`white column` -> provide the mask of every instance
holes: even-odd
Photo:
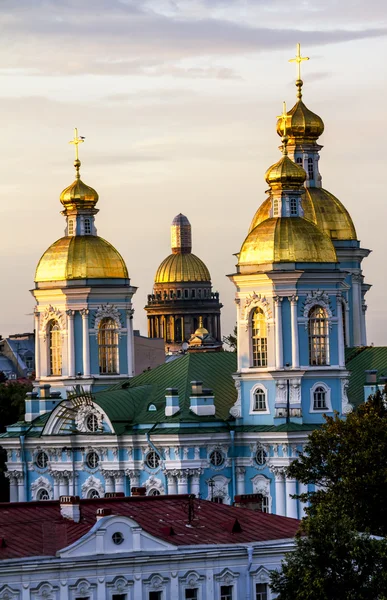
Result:
[[[113,477],[111,472],[109,471],[103,471],[101,472],[105,479],[105,493],[115,492],[114,491],[114,477]]]
[[[16,477],[12,476],[12,474],[11,473],[9,477],[10,489],[10,502],[17,502],[18,500],[18,483]]]
[[[285,490],[284,467],[272,467],[272,471],[275,477],[275,489],[276,505],[276,509],[275,514],[282,516],[286,516],[285,505]]]
[[[75,356],[74,333],[74,317],[75,311],[71,310],[66,310],[67,318],[68,342],[68,376],[75,376]]]
[[[54,500],[58,500],[59,498],[59,480],[57,472],[54,472],[52,473],[54,481],[53,486],[53,498]]]
[[[35,378],[38,380],[40,377],[40,354],[39,331],[39,314],[37,310],[35,310],[34,315],[35,337]]]
[[[122,471],[120,473],[120,471],[115,474],[115,491],[119,493],[125,493],[125,482],[124,475]]]
[[[283,348],[282,325],[282,298],[278,296],[274,297],[275,319],[275,345],[276,369],[283,369]]]
[[[246,471],[245,467],[237,466],[236,469],[236,495],[240,495],[245,494],[245,471]]]
[[[288,517],[298,519],[297,500],[290,496],[296,494],[296,480],[292,479],[286,478],[286,516]]]
[[[352,274],[352,307],[353,341],[353,346],[361,346],[361,286],[362,278],[361,274]]]
[[[367,345],[366,326],[366,314],[367,306],[365,303],[364,297],[362,301],[361,320],[361,343],[362,347]]]
[[[307,505],[307,503],[303,503],[300,499],[299,504],[299,512],[300,518],[306,516],[305,509]],[[308,492],[308,485],[303,483],[299,482],[299,494],[303,494]]]
[[[165,475],[166,475],[168,483],[168,495],[172,495],[177,494],[177,485],[176,478],[174,472],[168,471],[166,471]]]
[[[339,367],[345,367],[345,346],[343,324],[343,311],[342,298],[341,294],[337,294],[336,299],[337,316],[338,322],[337,320],[338,330],[338,357]]]
[[[200,469],[195,470],[191,471],[191,478],[190,483],[191,481],[191,487],[190,492],[196,496],[198,498],[200,494],[200,477],[201,473]]]
[[[139,486],[140,478],[140,472],[136,470],[128,469],[125,470],[125,475],[129,478],[130,482],[130,491],[132,487],[137,487]]]
[[[62,475],[61,474],[59,481],[59,496],[65,495],[69,495],[69,483],[68,478]]]
[[[83,369],[83,377],[90,377],[90,351],[89,328],[89,321],[88,323],[89,315],[89,309],[83,309],[80,311],[82,318],[82,333],[83,343],[82,347]]]
[[[187,473],[184,471],[179,471],[177,474],[177,486],[178,494],[187,494],[188,492],[188,482]]]
[[[127,317],[126,322],[127,320],[127,350],[128,372],[128,376],[131,377],[134,375],[134,350],[133,327],[133,318],[134,310],[129,308],[126,312]]]
[[[20,502],[24,502],[27,500],[25,496],[24,479],[24,478],[21,472],[20,471],[20,475],[18,472],[17,484],[18,482],[18,501]]]
[[[297,305],[298,297],[294,295],[288,298],[290,303],[291,315],[291,328],[292,350],[292,368],[299,368],[299,347],[298,328],[298,324]]]

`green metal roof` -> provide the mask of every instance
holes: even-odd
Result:
[[[117,434],[128,432],[140,424],[151,424],[167,422],[172,424],[183,422],[201,423],[230,420],[229,410],[238,398],[232,375],[237,369],[236,354],[229,352],[187,354],[153,369],[145,372],[109,389],[94,394],[95,402],[105,411],[112,423]],[[202,380],[204,388],[210,388],[214,393],[216,412],[215,416],[199,417],[190,411],[191,381]],[[179,396],[180,411],[172,417],[165,417],[165,397],[167,388],[177,388]],[[157,409],[149,412],[148,408],[152,403]]]
[[[364,388],[366,377],[365,370],[378,370],[378,377],[383,375],[387,377],[387,347],[362,347],[358,348],[346,348],[346,366],[350,373],[348,396],[350,403],[356,406],[364,401]]]

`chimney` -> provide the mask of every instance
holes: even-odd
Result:
[[[146,496],[146,488],[144,487],[132,487],[131,490],[131,495],[134,496]]]
[[[47,399],[50,397],[50,393],[51,385],[49,384],[44,384],[40,386],[40,398],[43,399]]]
[[[80,521],[80,500],[79,496],[60,496],[59,503],[60,501],[60,510],[62,517],[68,519],[72,520],[77,523]]]
[[[179,412],[180,408],[179,403],[179,399],[178,390],[175,388],[166,388],[166,397],[165,416],[170,417]]]
[[[210,416],[215,415],[215,408],[213,390],[203,388],[202,382],[198,381],[191,381],[192,390],[190,400],[190,410],[195,414],[199,416]]]
[[[96,512],[96,520],[98,521],[102,518],[109,516],[112,514],[112,510],[109,508],[98,508]]]
[[[105,498],[112,498],[125,497],[125,496],[124,492],[105,492],[104,497]]]
[[[36,418],[40,415],[40,400],[37,392],[27,392],[25,402],[25,421],[30,422]]]
[[[366,379],[366,384],[368,384],[375,385],[377,382],[377,370],[367,370],[365,371]]]

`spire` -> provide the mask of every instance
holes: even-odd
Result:
[[[287,118],[286,103],[287,102],[283,101],[283,110],[282,114],[277,117],[277,119],[281,119],[282,128],[283,132],[282,138],[282,152],[284,156],[288,155],[287,145],[289,139],[287,135]]]
[[[295,57],[291,59],[289,59],[289,62],[295,62],[297,66],[297,76],[296,85],[298,90],[297,92],[297,96],[300,100],[302,97],[302,90],[303,82],[301,78],[301,63],[304,61],[309,60],[309,57],[302,57],[300,47],[300,43],[297,43],[297,52]]]
[[[192,241],[191,226],[189,221],[186,216],[180,213],[173,220],[171,227],[171,246],[173,254],[187,254],[191,253],[192,245]]]
[[[79,144],[84,142],[85,138],[82,136],[78,136],[78,129],[74,127],[74,136],[73,140],[69,141],[69,143],[74,145],[75,155],[74,168],[75,166],[76,172],[76,179],[80,179],[80,172],[79,170],[81,165],[81,161],[79,159],[79,150],[78,148]]]

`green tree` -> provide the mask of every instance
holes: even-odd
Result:
[[[236,324],[233,330],[233,333],[223,337],[223,342],[227,345],[229,346],[231,352],[237,352],[237,326]]]
[[[26,393],[32,391],[33,386],[32,383],[23,383],[16,381],[8,381],[0,384],[0,433],[4,432],[7,425],[14,423],[23,417],[25,409],[25,401]]]
[[[278,600],[364,600],[381,600],[387,598],[387,544],[384,538],[387,534],[387,413],[386,392],[373,395],[345,419],[337,417],[326,417],[324,425],[312,433],[304,450],[288,469],[288,474],[303,483],[317,485],[319,490],[300,497],[309,501],[307,516],[302,522],[294,553],[287,556],[281,571],[272,575],[272,590],[278,594]]]

